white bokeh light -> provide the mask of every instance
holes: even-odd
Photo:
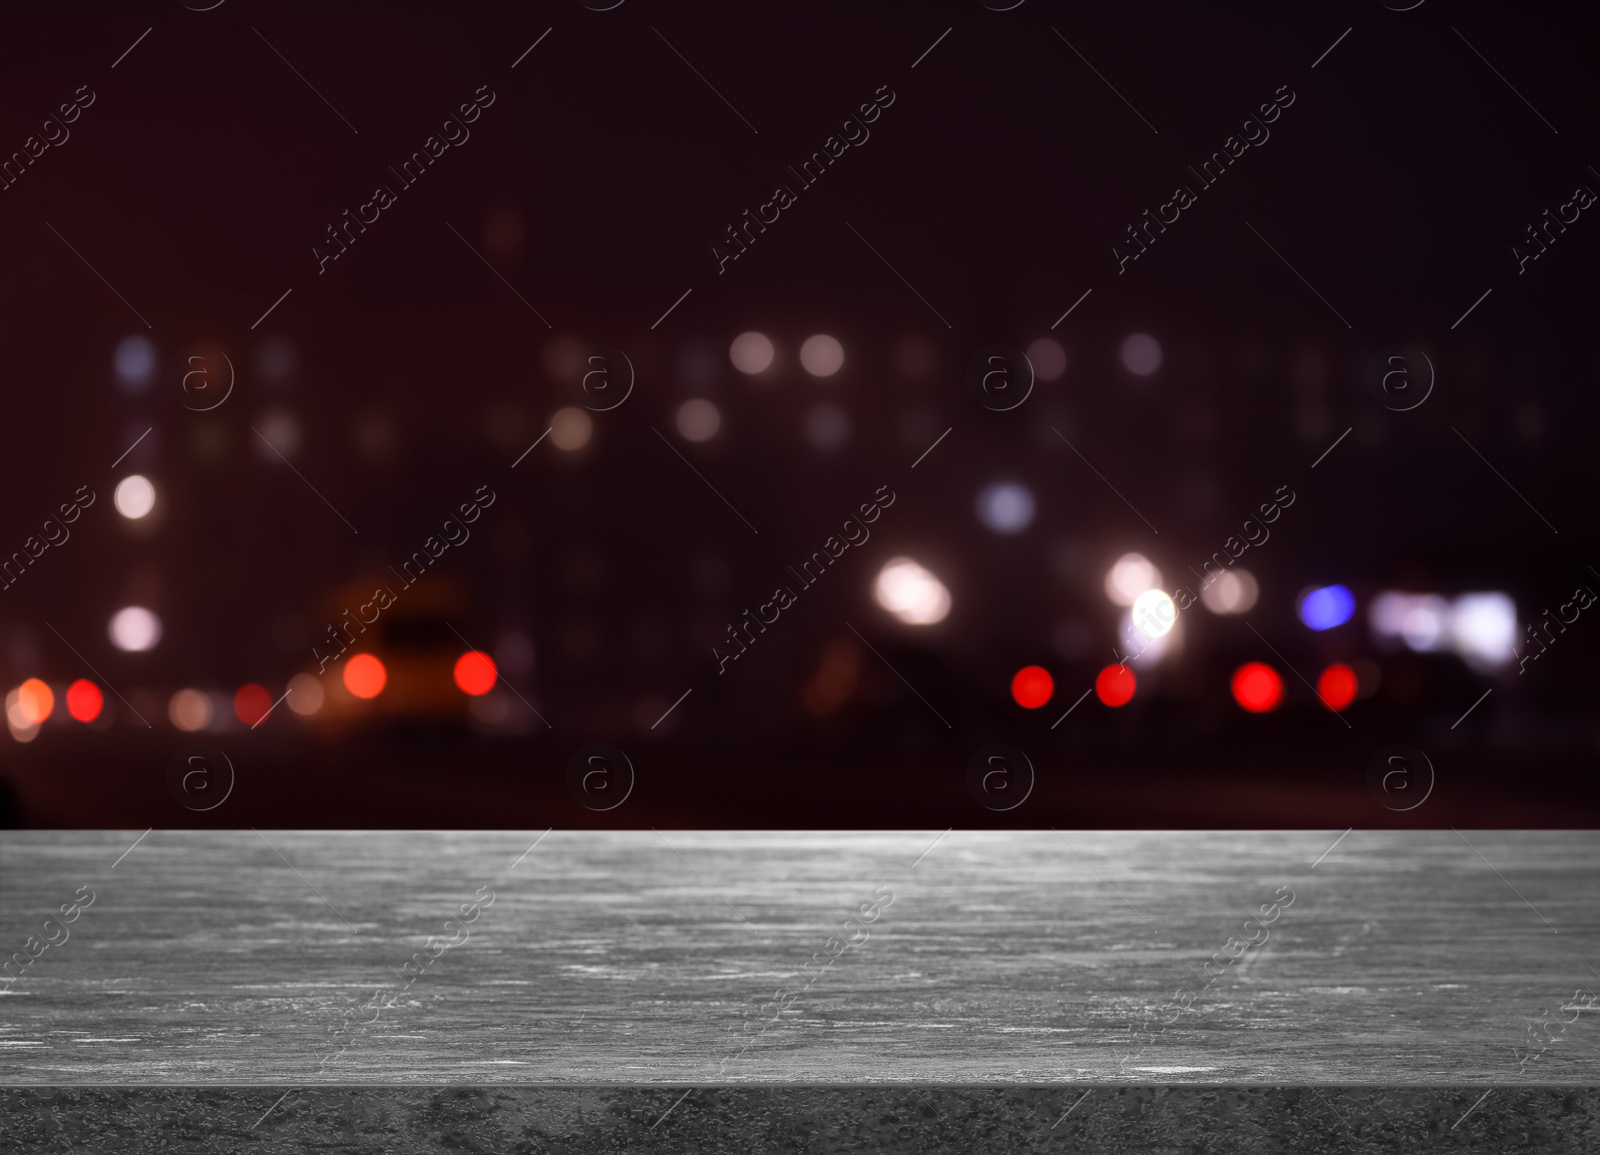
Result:
[[[118,611],[111,619],[108,628],[109,639],[118,649],[128,652],[142,652],[152,649],[159,641],[162,633],[160,619],[152,612],[144,607],[130,606]]]
[[[826,334],[817,334],[807,339],[801,346],[800,355],[801,364],[809,374],[819,377],[830,377],[837,373],[842,367],[844,360],[844,351],[838,339]]]
[[[1034,496],[1027,486],[1014,482],[1002,482],[988,485],[980,492],[977,504],[978,515],[983,524],[993,532],[1008,535],[1020,533],[1033,522],[1036,505]]]
[[[951,598],[947,587],[932,573],[910,558],[898,557],[889,560],[881,569],[874,584],[874,597],[879,605],[901,622],[911,625],[931,625],[942,621],[950,612]]]
[[[1470,667],[1483,672],[1505,665],[1512,660],[1519,630],[1515,604],[1508,595],[1498,592],[1463,594],[1453,604],[1450,625],[1452,646]]]
[[[1162,347],[1154,337],[1144,333],[1132,333],[1122,342],[1120,353],[1122,363],[1129,372],[1139,376],[1149,376],[1158,371],[1163,361]]]
[[[1202,588],[1200,597],[1207,610],[1219,615],[1244,614],[1254,606],[1259,595],[1259,584],[1250,572],[1236,566],[1223,572]]]
[[[758,331],[748,331],[737,336],[730,345],[729,354],[730,360],[736,369],[748,375],[760,374],[771,366],[775,353],[773,344],[768,337]]]
[[[204,730],[213,719],[214,711],[210,697],[200,689],[186,688],[176,692],[168,702],[168,718],[176,728],[188,732]]]
[[[1131,621],[1140,634],[1147,639],[1159,638],[1171,631],[1177,619],[1177,608],[1172,598],[1162,590],[1152,588],[1140,593],[1134,601],[1131,610]]]
[[[721,413],[711,401],[696,398],[685,402],[678,408],[675,419],[678,431],[685,439],[695,442],[703,442],[715,436],[721,427]]]
[[[572,406],[557,410],[550,418],[551,439],[556,448],[568,452],[575,452],[589,443],[593,430],[593,422],[587,411],[580,407]]]
[[[1139,595],[1161,583],[1161,576],[1151,562],[1139,553],[1128,553],[1119,558],[1107,573],[1104,588],[1109,599],[1115,604],[1123,606],[1132,606]]]
[[[155,501],[155,491],[151,482],[141,475],[135,474],[123,479],[117,486],[114,492],[114,504],[117,510],[123,517],[135,520],[145,517],[153,508]]]

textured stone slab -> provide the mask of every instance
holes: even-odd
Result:
[[[754,1087],[675,1090],[645,1088],[411,1087],[221,1088],[0,1088],[0,1148],[40,1155],[86,1151],[187,1153],[191,1155],[335,1150],[353,1155],[417,1155],[447,1150],[581,1155],[835,1151],[934,1152],[1071,1152],[1077,1155],[1227,1151],[1248,1155],[1449,1152],[1582,1152],[1600,1149],[1600,1090],[1521,1087],[1485,1092],[1477,1088],[1123,1086],[1094,1088]]]
[[[0,995],[0,1085],[393,1084],[993,1084],[1434,1085],[1595,1084],[1600,1033],[1577,988],[1593,987],[1600,836],[1587,832],[1351,832],[1329,850],[1340,832],[551,832],[530,850],[540,832],[302,832],[170,831],[120,832],[20,832],[0,840],[0,950],[21,951],[27,938],[69,930]],[[70,924],[45,926],[83,887],[95,897]]]

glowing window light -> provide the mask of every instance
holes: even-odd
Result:
[[[487,694],[494,685],[498,676],[494,662],[488,655],[480,652],[470,651],[457,658],[453,673],[456,686],[468,695],[477,696]]]
[[[1132,606],[1139,595],[1161,583],[1161,574],[1142,554],[1128,553],[1119,558],[1108,572],[1105,581],[1105,590],[1108,597],[1115,605]]]
[[[69,686],[65,695],[68,713],[75,720],[82,723],[93,723],[100,715],[103,707],[103,694],[95,683],[80,678]]]
[[[37,678],[28,678],[17,689],[17,703],[19,716],[28,724],[37,726],[47,720],[53,712],[56,698],[47,683]]]
[[[769,368],[774,360],[775,352],[772,342],[765,334],[755,331],[748,331],[737,336],[730,345],[729,354],[730,360],[736,369],[748,375],[758,374]]]
[[[1177,619],[1177,607],[1172,598],[1160,589],[1148,589],[1138,595],[1132,604],[1131,621],[1141,635],[1149,639],[1159,638],[1171,631]]]
[[[836,338],[826,334],[818,334],[808,338],[801,346],[800,355],[801,364],[806,371],[815,377],[830,377],[837,373],[842,367],[844,360],[844,349]]]
[[[120,515],[131,520],[135,520],[145,517],[152,509],[155,502],[155,491],[151,482],[141,475],[135,474],[123,479],[116,487],[114,493],[114,505]]]
[[[1038,338],[1027,347],[1026,354],[1034,369],[1036,377],[1043,381],[1054,381],[1065,372],[1067,365],[1067,356],[1061,345],[1051,338]]]
[[[387,683],[387,672],[381,660],[369,653],[353,655],[345,664],[343,675],[344,684],[351,694],[362,699],[372,699],[382,692]]]
[[[1097,697],[1104,705],[1115,708],[1123,706],[1133,698],[1138,683],[1131,669],[1124,665],[1116,664],[1104,667],[1097,676],[1094,689]]]
[[[234,695],[232,705],[235,716],[244,724],[253,728],[269,713],[273,705],[273,699],[265,688],[257,684],[250,683],[241,687]]]
[[[198,731],[207,727],[213,719],[213,708],[209,695],[197,689],[185,688],[178,691],[169,699],[168,710],[169,721],[178,729],[188,732]]]
[[[822,403],[807,410],[803,425],[807,439],[818,449],[829,451],[839,448],[849,439],[851,426],[848,414],[839,406],[829,403]]]
[[[885,563],[875,580],[874,596],[879,606],[903,623],[911,625],[933,625],[945,619],[951,609],[951,596],[944,584],[932,573],[910,558],[896,557]]]
[[[566,452],[574,452],[584,447],[590,441],[593,429],[593,422],[587,411],[580,407],[572,406],[557,410],[550,418],[551,439],[556,448]]]
[[[141,652],[150,650],[159,642],[162,632],[160,620],[154,613],[144,607],[130,606],[118,611],[111,619],[108,628],[110,640],[117,648],[126,652]]]
[[[979,494],[977,510],[980,521],[993,532],[1006,535],[1018,534],[1027,528],[1034,519],[1036,503],[1031,490],[1025,485],[1015,482],[1001,482],[986,486]]]
[[[1255,604],[1259,595],[1259,586],[1255,578],[1248,571],[1238,567],[1232,567],[1212,579],[1210,583],[1203,587],[1200,594],[1202,602],[1209,611],[1219,615],[1246,614]]]
[[[1026,709],[1037,709],[1046,704],[1052,696],[1054,686],[1053,679],[1047,670],[1040,666],[1030,665],[1019,670],[1011,681],[1011,693],[1016,703]]]
[[[1149,376],[1158,371],[1162,363],[1163,357],[1162,347],[1154,337],[1143,333],[1132,333],[1123,341],[1120,350],[1120,356],[1124,367],[1131,373],[1138,376]]]
[[[721,427],[721,416],[717,406],[708,400],[697,398],[685,402],[678,408],[675,419],[678,431],[687,440],[694,442],[704,442],[715,436]]]
[[[113,358],[115,375],[121,388],[126,392],[135,393],[141,392],[148,386],[154,375],[156,360],[155,347],[149,339],[141,335],[134,335],[123,339],[116,347]]]
[[[325,695],[319,678],[310,672],[297,674],[291,678],[287,686],[288,694],[286,704],[297,714],[304,716],[315,715],[322,707]]]
[[[1299,602],[1298,613],[1303,623],[1312,630],[1323,631],[1343,625],[1353,617],[1355,610],[1355,598],[1349,589],[1341,584],[1311,589],[1303,594]]]
[[[1341,711],[1350,705],[1356,698],[1358,687],[1358,679],[1354,670],[1349,666],[1342,663],[1333,663],[1326,667],[1319,676],[1317,683],[1317,693],[1326,705],[1334,711]]]
[[[1281,704],[1283,693],[1282,679],[1271,666],[1260,662],[1250,662],[1239,667],[1234,674],[1231,683],[1231,691],[1238,704],[1251,713],[1261,713],[1273,711]]]

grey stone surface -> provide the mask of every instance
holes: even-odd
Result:
[[[282,1088],[0,1088],[0,1150],[38,1155],[89,1151],[112,1153],[248,1153],[330,1151],[361,1155],[419,1155],[438,1152],[544,1155],[811,1152],[1073,1153],[1077,1155],[1168,1155],[1223,1151],[1240,1155],[1320,1155],[1325,1152],[1591,1152],[1600,1149],[1600,1091],[1590,1088],[1503,1088],[1477,1103],[1484,1088],[1122,1086],[1090,1088],[854,1087],[751,1087],[681,1090],[632,1087],[310,1087],[284,1093]]]

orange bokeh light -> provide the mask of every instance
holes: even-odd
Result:
[[[1114,708],[1122,706],[1131,700],[1136,690],[1136,679],[1131,669],[1121,663],[1104,667],[1095,680],[1095,693],[1103,704]]]
[[[19,711],[29,724],[38,725],[48,719],[53,711],[55,702],[54,695],[49,686],[42,679],[30,678],[19,687],[17,702]]]
[[[363,653],[351,657],[344,666],[343,677],[344,686],[355,696],[364,699],[374,698],[384,690],[387,680],[387,672],[382,662],[375,655]]]
[[[454,667],[454,679],[457,686],[467,695],[478,696],[486,694],[494,685],[497,679],[497,671],[494,661],[486,654],[470,650],[458,659]]]
[[[234,711],[239,720],[247,726],[254,727],[266,716],[273,704],[271,696],[265,688],[257,684],[251,683],[243,686],[236,692],[233,702]]]
[[[71,717],[80,722],[87,723],[95,721],[99,716],[103,707],[103,695],[94,683],[85,679],[79,679],[71,684],[66,692],[65,698],[68,711]]]
[[[1053,693],[1053,679],[1047,670],[1040,666],[1032,665],[1020,669],[1011,681],[1011,693],[1017,704],[1028,709],[1035,709],[1041,707],[1049,701]]]
[[[1357,695],[1358,685],[1357,676],[1351,667],[1342,663],[1335,663],[1330,665],[1320,674],[1317,685],[1317,692],[1325,704],[1334,711],[1341,711],[1352,703]]]
[[[1239,705],[1249,712],[1260,713],[1276,710],[1283,698],[1283,681],[1274,669],[1265,663],[1251,662],[1240,666],[1233,676],[1231,685],[1232,693]]]

